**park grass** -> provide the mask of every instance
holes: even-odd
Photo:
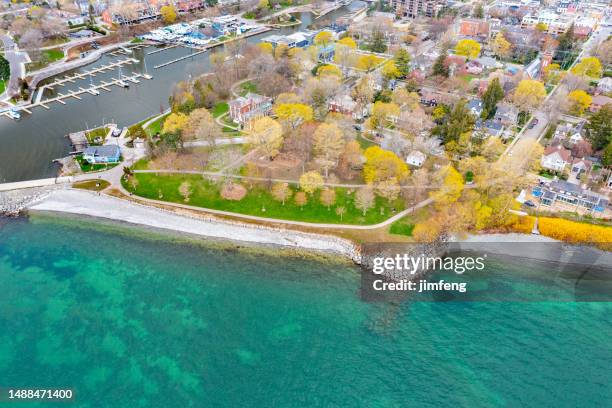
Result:
[[[151,137],[161,132],[162,126],[163,128],[163,123],[169,114],[164,114],[164,115],[152,122],[148,127],[144,129],[145,133],[150,137]]]
[[[41,56],[39,60],[31,63],[27,63],[27,71],[30,72],[38,70],[44,68],[53,63],[64,58],[64,53],[62,49],[58,48],[53,48],[55,49],[50,49],[41,51]]]
[[[368,225],[378,223],[387,219],[397,211],[401,211],[404,207],[402,200],[396,200],[392,204],[381,198],[377,198],[375,207],[367,211],[365,216],[354,204],[354,192],[349,192],[347,188],[336,188],[336,203],[329,209],[321,204],[319,200],[319,192],[310,197],[307,204],[301,209],[297,206],[292,198],[287,201],[284,206],[273,198],[267,188],[259,186],[254,186],[241,201],[232,201],[223,199],[220,195],[220,187],[214,183],[197,175],[180,174],[168,175],[157,175],[153,173],[135,173],[138,183],[135,194],[146,198],[190,205],[198,207],[220,210],[242,214],[289,220],[319,223]],[[185,181],[190,182],[192,194],[187,203],[179,192],[179,186]],[[347,210],[341,221],[335,210],[342,205]],[[124,181],[126,190],[133,191],[129,183]]]
[[[238,93],[242,96],[244,96],[248,93],[257,93],[257,88],[256,84],[251,81],[246,81],[240,84],[240,89]]]
[[[229,106],[226,102],[223,102],[216,104],[213,108],[211,112],[214,118],[216,118],[228,112],[229,112]]]
[[[73,188],[82,189],[93,191],[101,191],[110,186],[109,182],[105,180],[87,180],[89,181],[85,181],[74,183],[72,186]]]
[[[5,82],[4,80],[0,80],[0,94],[2,94],[5,90],[5,86],[6,88]]]
[[[398,235],[402,235],[410,237],[411,236],[415,226],[409,218],[403,218],[399,220],[392,223],[389,229],[390,234]]]

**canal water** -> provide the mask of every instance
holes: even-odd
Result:
[[[147,47],[136,51],[134,56],[140,62],[123,66],[122,75],[129,75],[133,72],[144,72],[145,68],[153,77],[152,81],[141,79],[141,83],[132,85],[126,90],[113,85],[111,93],[102,90],[99,96],[83,94],[79,100],[72,98],[66,100],[66,105],[52,102],[50,111],[43,108],[35,108],[32,115],[22,114],[21,120],[17,121],[0,116],[0,183],[49,177],[55,177],[58,169],[52,160],[65,156],[70,150],[67,133],[94,127],[111,121],[121,126],[127,126],[155,114],[168,107],[168,97],[174,84],[189,77],[206,72],[209,68],[209,52],[157,69],[153,67],[192,52],[187,48],[175,48],[150,55],[147,54],[157,48]],[[317,24],[329,23],[346,13],[362,6],[362,2],[357,1],[348,6],[339,9],[316,21]],[[96,67],[127,58],[127,56],[119,54],[115,56],[107,54],[94,63],[71,72],[88,71]],[[298,15],[302,25],[282,29],[279,33],[288,33],[304,29],[312,23],[314,18],[310,13],[302,13]],[[90,80],[86,79],[56,87],[55,91],[63,93],[89,86]],[[105,73],[99,73],[93,79],[94,84],[117,77],[120,72],[116,69]],[[280,31],[271,31],[247,38],[249,43],[256,43],[262,38]]]

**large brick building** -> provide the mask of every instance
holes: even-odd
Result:
[[[401,17],[406,17],[415,18],[418,16],[434,17],[441,7],[439,0],[391,0],[391,4],[396,14]]]

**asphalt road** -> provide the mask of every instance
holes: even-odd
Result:
[[[5,57],[9,62],[11,71],[11,75],[6,90],[5,96],[13,95],[19,91],[19,78],[23,78],[25,75],[25,70],[24,63],[29,62],[29,58],[27,54],[18,50],[16,44],[10,36],[4,34],[0,34],[0,40],[3,42],[5,51]]]

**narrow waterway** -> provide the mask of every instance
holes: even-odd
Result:
[[[146,69],[154,78],[148,81],[141,78],[140,84],[131,84],[128,90],[115,86],[111,87],[111,92],[101,91],[99,97],[83,93],[80,100],[72,98],[66,100],[66,106],[56,102],[50,105],[50,110],[35,108],[32,115],[23,114],[21,120],[16,121],[0,116],[0,182],[10,182],[56,176],[58,168],[52,160],[65,156],[70,149],[66,133],[113,122],[123,126],[135,123],[168,107],[168,98],[173,85],[180,80],[205,72],[209,69],[209,52],[157,69],[154,66],[190,53],[190,49],[176,48],[148,55],[155,47],[137,49],[134,56],[140,62],[123,66],[122,75],[128,75],[134,72],[142,72]],[[314,17],[309,13],[302,13],[298,16],[302,22],[301,25],[276,31],[272,31],[249,37],[247,42],[256,43],[263,37],[276,33],[287,33],[304,29],[312,23]],[[126,54],[106,55],[94,63],[72,72],[88,71],[96,67],[127,58]],[[349,11],[361,6],[362,2],[354,2],[349,6],[339,9],[318,20],[317,24],[332,22]],[[56,92],[64,93],[86,87],[90,84],[89,78],[54,88]],[[119,77],[119,69],[96,75],[92,80],[94,84]]]

